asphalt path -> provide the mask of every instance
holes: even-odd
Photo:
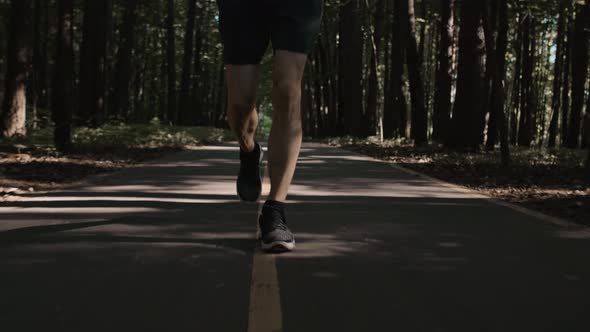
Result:
[[[485,197],[345,150],[305,143],[287,208],[287,220],[297,239],[296,252],[271,256],[258,251],[255,239],[257,215],[261,204],[239,203],[235,190],[238,156],[237,144],[229,144],[189,150],[121,172],[93,177],[81,185],[46,195],[32,195],[17,201],[0,203],[0,331],[401,331],[590,331],[590,230],[498,203]]]

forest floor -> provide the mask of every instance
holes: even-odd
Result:
[[[378,159],[389,161],[406,168],[455,184],[467,187],[493,197],[530,208],[547,214],[590,226],[590,182],[583,166],[587,156],[587,151],[579,151],[564,149],[530,149],[512,148],[512,164],[509,170],[503,169],[500,164],[499,152],[459,153],[446,150],[440,146],[434,145],[419,147],[392,142],[359,141],[348,139],[334,139],[327,142],[332,145],[342,147]]]
[[[219,129],[199,127],[174,127],[155,125],[120,125],[116,124],[102,127],[97,129],[83,128],[76,129],[73,135],[73,150],[65,155],[56,151],[52,142],[52,129],[36,130],[25,139],[5,140],[0,141],[0,201],[10,200],[14,196],[29,192],[45,192],[58,189],[78,183],[90,175],[115,171],[134,166],[145,161],[158,158],[166,154],[180,151],[191,147],[210,143],[227,141],[230,137],[228,132]]]

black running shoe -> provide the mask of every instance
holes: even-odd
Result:
[[[262,188],[262,179],[260,173],[260,167],[263,155],[262,149],[259,143],[255,141],[255,149],[250,153],[240,150],[240,161],[241,161],[239,173],[237,181],[237,191],[241,200],[249,202],[254,202],[258,200],[261,194]]]
[[[279,209],[275,208],[271,206],[265,205],[259,218],[259,228],[260,226],[259,240],[261,245],[261,249],[268,252],[282,252],[295,250],[295,241],[294,236],[289,229],[286,223],[286,219],[283,212]]]

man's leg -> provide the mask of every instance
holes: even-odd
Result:
[[[268,166],[271,183],[271,190],[268,199],[275,201],[282,202],[286,200],[288,192],[295,170],[300,151],[302,140],[301,105],[301,83],[307,58],[306,54],[278,50],[274,56],[272,97],[273,103],[273,123],[268,144]]]
[[[260,73],[260,65],[227,65],[226,72],[228,91],[228,121],[231,128],[237,138],[242,150],[248,152],[254,151],[255,146],[255,135],[258,124],[258,116],[256,110],[256,97]]]
[[[300,151],[302,140],[302,128],[300,111],[301,97],[301,82],[307,57],[305,54],[278,50],[275,55],[273,73],[273,89],[272,93],[273,105],[273,123],[268,145],[268,167],[271,184],[271,190],[267,201],[263,207],[259,222],[261,233],[261,246],[263,250],[278,252],[294,250],[296,240],[286,224],[284,205],[295,170]]]

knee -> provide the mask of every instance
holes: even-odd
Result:
[[[273,82],[273,91],[277,97],[281,100],[285,102],[291,103],[300,101],[301,95],[301,82],[296,80],[282,79],[274,79]]]
[[[253,94],[240,94],[236,96],[231,96],[228,100],[228,106],[229,110],[235,112],[245,113],[256,110],[256,95],[252,93]]]

